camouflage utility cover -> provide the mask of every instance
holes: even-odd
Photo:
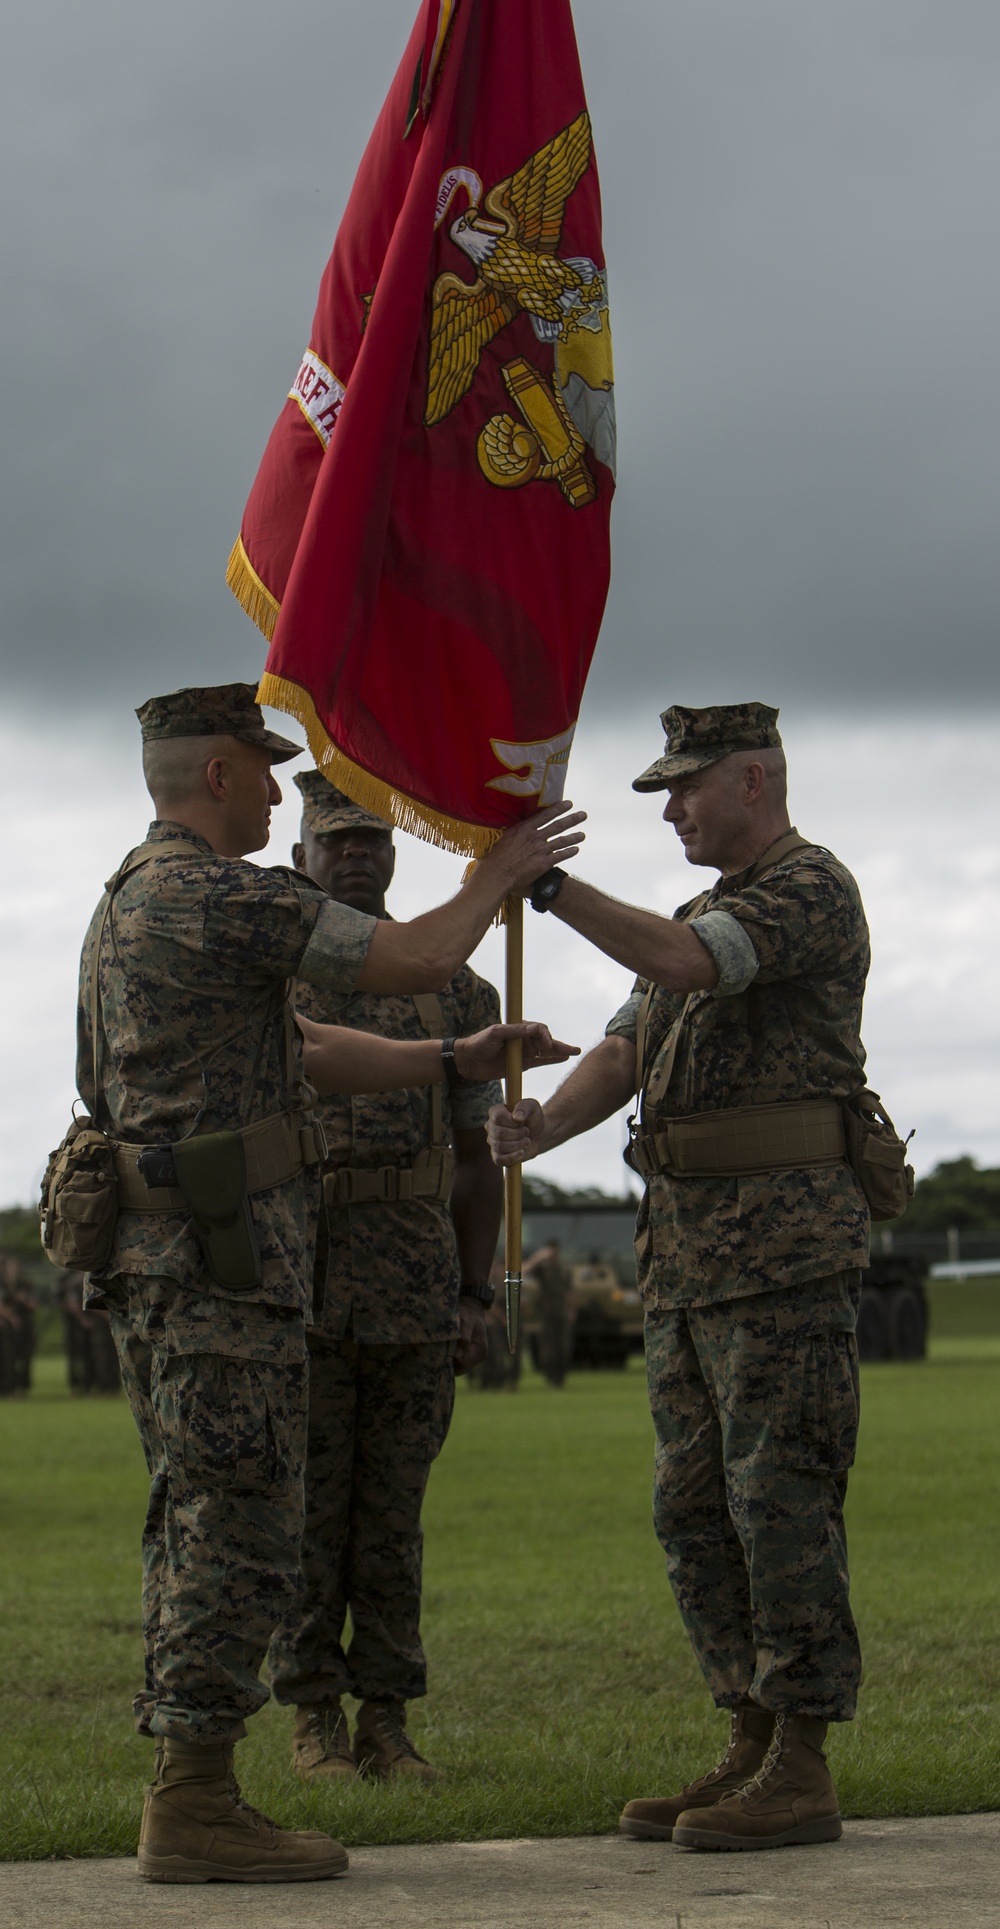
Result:
[[[406,1202],[374,1202],[329,1209],[330,1248],[325,1296],[317,1322],[320,1331],[334,1340],[349,1335],[361,1344],[408,1345],[453,1338],[457,1333],[458,1261],[453,1224],[446,1203],[425,1199]],[[351,1166],[374,1170],[385,1166],[408,1167],[431,1143],[431,1110],[429,1088],[373,1094],[327,1096],[319,1104],[329,1141],[331,1167]],[[410,997],[354,993],[339,999],[316,987],[298,986],[297,1005],[308,1018],[396,1039],[421,1040],[428,1036]],[[494,987],[465,965],[440,994],[444,1035],[466,1036],[500,1020],[499,997]],[[484,1126],[490,1106],[501,1102],[501,1086],[490,1081],[442,1093],[446,1129],[469,1130]]]
[[[661,713],[661,722],[667,738],[663,755],[633,782],[632,789],[641,792],[651,792],[666,788],[670,782],[716,763],[736,751],[775,748],[782,746],[777,727],[778,709],[752,701],[700,709],[672,706]]]
[[[669,1034],[685,1003],[684,994],[658,989],[651,1006],[646,1046],[647,1126],[656,1131],[660,1119],[798,1099],[841,1098],[863,1085],[862,1001],[870,958],[868,930],[857,886],[848,870],[829,853],[814,847],[794,853],[749,886],[746,872],[718,881],[693,925],[720,967],[719,984],[691,996],[667,1090],[657,1091],[657,1067],[664,1062]],[[866,1265],[870,1221],[862,1190],[846,1162],[757,1176],[701,1179],[653,1176],[640,1210],[637,1232],[638,1279],[645,1301],[667,1306],[709,1304]],[[640,979],[606,1030],[635,1040],[638,1015],[649,984]]]
[[[115,1139],[128,1143],[169,1145],[190,1132],[238,1129],[289,1107],[283,1007],[286,981],[297,973],[336,994],[352,989],[364,961],[376,919],[333,902],[305,877],[220,857],[194,831],[156,820],[148,833],[149,842],[190,842],[191,854],[156,857],[126,879],[117,892],[104,930],[100,961],[102,1032],[97,1122]],[[302,1309],[307,1300],[318,1203],[315,1167],[282,1185],[253,1195],[251,1208],[262,1260],[262,1284],[238,1298]],[[121,1212],[109,1264],[95,1281],[119,1273],[164,1277],[206,1291],[202,1255],[185,1213]],[[105,901],[101,899],[83,946],[78,1012],[78,1088],[89,1108],[93,1103],[90,991],[91,955]],[[295,1062],[301,1066],[301,1039],[294,1031]]]
[[[367,810],[329,782],[320,771],[314,769],[295,774],[294,781],[302,797],[304,822],[313,833],[321,836],[357,827],[393,834],[393,823]]]
[[[303,748],[267,728],[262,711],[255,698],[254,686],[246,683],[234,683],[229,685],[185,688],[148,700],[136,710],[144,742],[227,734],[240,741],[255,744],[270,751],[272,762],[280,763],[301,755]]]

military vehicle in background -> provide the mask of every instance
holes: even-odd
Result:
[[[927,1259],[917,1254],[872,1253],[870,1265],[862,1274],[862,1295],[857,1327],[858,1353],[862,1361],[869,1362],[889,1359],[911,1361],[926,1357],[928,1328],[928,1303],[926,1289],[929,1267]]]
[[[559,1240],[562,1258],[572,1277],[575,1312],[571,1366],[604,1369],[624,1368],[630,1356],[643,1353],[643,1308],[636,1288],[633,1238],[637,1200],[525,1207],[523,1241],[525,1257],[551,1240]],[[540,1329],[533,1282],[528,1274],[522,1287],[521,1324],[532,1360],[537,1367]]]
[[[573,1334],[570,1364],[574,1367],[622,1368],[633,1353],[643,1353],[643,1306],[635,1285],[634,1264],[628,1277],[628,1267],[597,1251],[581,1261],[566,1252],[563,1256],[572,1281]],[[529,1274],[522,1284],[521,1321],[530,1355],[536,1368],[540,1367],[539,1346],[541,1323],[537,1313],[535,1283]]]
[[[563,1259],[572,1276],[577,1309],[571,1365],[575,1367],[622,1368],[632,1354],[643,1352],[642,1305],[636,1290],[633,1239],[637,1199],[526,1206],[524,1214],[524,1256],[553,1239],[559,1241]],[[916,1360],[926,1357],[928,1326],[927,1283],[931,1254],[919,1251],[894,1251],[884,1233],[874,1238],[876,1249],[864,1274],[858,1328],[859,1355],[863,1361]],[[533,1288],[529,1275],[522,1288],[521,1319],[527,1345],[536,1364],[540,1324],[535,1313]]]

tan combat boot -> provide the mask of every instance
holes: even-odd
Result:
[[[802,1714],[777,1714],[772,1741],[762,1764],[741,1789],[708,1808],[692,1808],[681,1814],[674,1829],[673,1842],[686,1848],[716,1850],[750,1850],[837,1840],[843,1834],[837,1795],[822,1749],[828,1723]]]
[[[346,1715],[337,1699],[297,1707],[293,1743],[292,1765],[295,1772],[305,1778],[326,1778],[332,1780],[357,1779],[357,1771],[351,1747]]]
[[[731,1710],[729,1743],[725,1755],[716,1767],[672,1797],[634,1800],[627,1803],[618,1824],[622,1833],[633,1838],[671,1840],[678,1815],[691,1808],[714,1805],[723,1796],[735,1792],[763,1763],[772,1736],[774,1717],[771,1712],[751,1706],[744,1706]]]
[[[282,1830],[242,1800],[233,1771],[231,1746],[181,1743],[167,1739],[157,1751],[157,1779],[146,1791],[138,1853],[139,1876],[154,1882],[196,1883],[214,1880],[252,1882],[312,1880],[344,1875],[349,1859],[341,1845],[320,1832],[291,1832]]]
[[[354,1742],[354,1758],[359,1772],[371,1779],[384,1780],[399,1776],[430,1783],[445,1779],[442,1772],[429,1764],[418,1752],[405,1731],[405,1703],[398,1698],[365,1699],[358,1713]]]

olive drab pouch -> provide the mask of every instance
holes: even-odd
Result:
[[[59,1267],[88,1272],[100,1271],[110,1260],[118,1213],[118,1203],[113,1151],[109,1138],[86,1115],[73,1119],[60,1145],[51,1153],[42,1183],[40,1206],[41,1240],[46,1257]]]
[[[906,1147],[909,1141],[900,1139],[876,1092],[864,1088],[842,1103],[847,1158],[865,1194],[873,1221],[897,1219],[905,1212],[913,1197],[915,1171],[906,1161]]]
[[[247,1188],[246,1156],[240,1132],[223,1131],[197,1135],[176,1142],[171,1148],[177,1182],[187,1203],[209,1275],[220,1288],[232,1292],[252,1289],[261,1283],[261,1262]]]

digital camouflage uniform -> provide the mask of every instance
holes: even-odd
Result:
[[[271,1646],[270,1667],[276,1698],[303,1706],[341,1697],[412,1700],[426,1693],[426,1666],[419,1632],[423,1541],[420,1516],[429,1470],[446,1437],[455,1397],[452,1356],[458,1329],[459,1266],[453,1225],[446,1203],[422,1199],[332,1206],[325,1294],[309,1336],[310,1394],[302,1596]],[[328,1095],[320,1105],[330,1152],[330,1168],[408,1168],[432,1144],[430,1092],[417,1089],[362,1096]],[[356,994],[338,999],[316,988],[299,987],[298,1006],[308,1017],[405,1041],[426,1038],[427,1033],[410,997]],[[443,1035],[469,1035],[500,1020],[496,990],[464,966],[440,995]],[[483,1126],[500,1086],[487,1082],[442,1095],[445,1125],[461,1131]],[[351,1620],[350,1646],[342,1645],[348,1609]]]
[[[653,1514],[678,1606],[716,1704],[736,1708],[748,1695],[765,1708],[842,1721],[853,1716],[861,1661],[850,1605],[842,1506],[858,1430],[858,1374],[854,1327],[869,1233],[868,1207],[851,1169],[842,1162],[751,1177],[650,1178],[637,1220],[637,1278],[644,1303],[648,1384],[657,1440]],[[647,1120],[792,1100],[842,1097],[862,1087],[861,1008],[869,960],[868,931],[856,883],[830,852],[800,849],[750,883],[748,871],[719,881],[690,921],[718,965],[719,982],[688,1001],[667,1091],[657,1081],[686,995],[657,989],[649,1015],[645,1056]],[[639,980],[607,1031],[634,1040],[647,983]]]
[[[294,1594],[301,1527],[307,1379],[305,1333],[319,1201],[317,1166],[251,1198],[251,1212],[261,1256],[261,1284],[228,1294],[211,1281],[186,1213],[121,1210],[109,1266],[89,1280],[87,1304],[108,1306],[124,1379],[150,1469],[151,1491],[143,1545],[143,1613],[147,1679],[134,1704],[138,1730],[177,1741],[232,1742],[268,1696],[257,1676],[273,1629]],[[97,1121],[118,1142],[168,1145],[191,1133],[237,1129],[289,1108],[284,1007],[286,981],[297,975],[337,995],[354,986],[376,921],[327,899],[306,878],[220,857],[197,833],[157,820],[147,833],[151,844],[183,841],[191,855],[163,855],[127,876],[115,894],[99,952],[102,1035]],[[80,981],[78,1075],[79,1092],[92,1104],[90,965],[103,899],[84,942]],[[199,717],[161,734],[208,735]],[[260,741],[240,726],[212,719],[209,727]]]

